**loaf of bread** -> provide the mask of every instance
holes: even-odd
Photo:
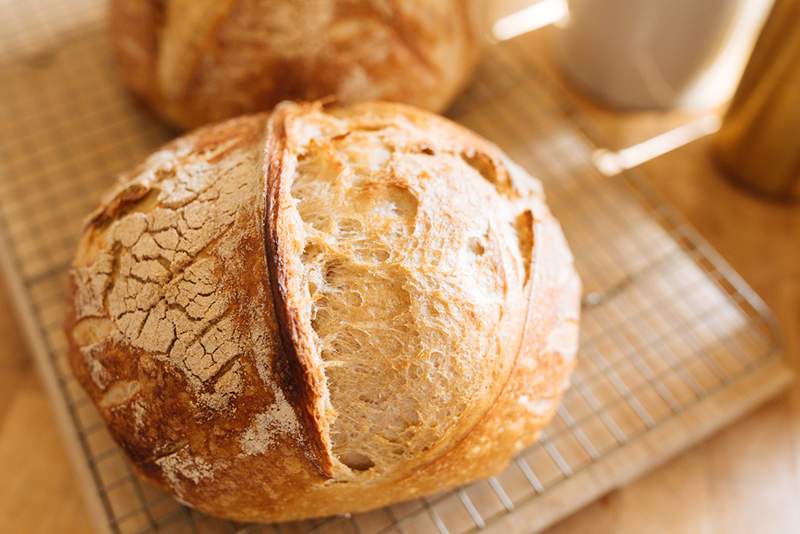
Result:
[[[180,500],[208,513],[242,521],[279,521],[366,510],[451,487],[499,472],[516,452],[532,443],[553,415],[573,367],[578,331],[580,284],[560,227],[546,207],[540,184],[493,145],[448,120],[401,104],[367,103],[341,107],[281,103],[272,114],[247,116],[204,128],[171,142],[122,179],[88,221],[71,270],[70,361],[77,377],[141,475],[173,492]]]
[[[346,103],[369,100],[386,100],[408,103],[435,111],[443,110],[468,80],[478,59],[482,0],[110,0],[111,35],[124,83],[176,126],[191,127],[247,113],[271,110],[281,99],[310,100],[329,98]]]

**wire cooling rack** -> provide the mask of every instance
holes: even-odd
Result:
[[[137,479],[65,365],[63,323],[66,271],[83,220],[116,173],[129,167],[173,134],[136,106],[118,84],[108,50],[102,0],[5,0],[0,6],[0,145],[0,254],[25,327],[98,529],[105,532],[400,532],[536,531],[696,442],[786,386],[790,375],[781,364],[773,324],[760,300],[679,217],[647,190],[640,178],[630,173],[606,178],[591,163],[596,148],[578,125],[578,118],[536,62],[528,35],[492,46],[473,86],[451,111],[451,116],[497,142],[517,161],[543,180],[551,207],[562,222],[586,287],[579,364],[558,415],[537,444],[520,454],[501,475],[460,489],[360,515],[272,526],[241,526],[203,516]]]

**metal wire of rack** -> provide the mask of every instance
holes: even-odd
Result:
[[[99,510],[99,529],[123,533],[146,532],[469,532],[477,529],[527,531],[542,528],[593,498],[694,442],[781,388],[788,379],[779,362],[779,343],[767,309],[733,271],[632,172],[611,178],[601,175],[591,163],[595,146],[576,112],[563,100],[531,51],[526,35],[492,46],[473,86],[452,109],[450,116],[498,143],[516,161],[543,180],[552,211],[558,216],[573,248],[586,291],[579,365],[556,417],[537,444],[520,454],[503,473],[460,489],[358,515],[271,526],[238,525],[206,517],[138,480],[66,366],[62,322],[66,271],[83,219],[116,173],[126,169],[172,134],[133,104],[116,81],[103,26],[103,3],[99,0],[78,0],[69,10],[55,0],[0,4],[0,18],[14,20],[16,30],[0,38],[0,241],[2,256],[23,320],[65,426],[67,441],[74,441],[79,472],[88,473],[86,491]]]

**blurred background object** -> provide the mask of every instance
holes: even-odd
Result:
[[[470,80],[479,56],[483,0],[417,0],[413,2],[371,2],[360,0],[287,0],[224,2],[213,0],[112,0],[108,6],[112,40],[119,64],[119,71],[127,87],[167,120],[185,129],[247,113],[269,110],[282,100],[313,100],[330,98],[345,103],[369,100],[386,100],[411,104],[437,112],[445,109]]]
[[[718,105],[728,99],[733,92],[757,33],[773,0],[568,0],[569,15],[562,23],[562,30],[557,34],[556,51],[560,64],[571,79],[602,101],[619,108],[704,108]]]
[[[714,138],[713,149],[719,163],[730,177],[751,189],[770,196],[797,199],[800,194],[800,108],[800,0],[778,0],[759,38],[736,93],[726,114],[721,128]]]

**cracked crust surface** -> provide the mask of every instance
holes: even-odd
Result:
[[[112,37],[124,81],[137,94],[169,120],[182,127],[190,127],[247,113],[270,109],[283,99],[312,100],[331,97],[343,103],[370,100],[400,101],[436,111],[442,111],[467,82],[478,58],[481,0],[111,0],[110,11]]]
[[[72,312],[67,324],[72,368],[142,476],[172,491],[180,500],[209,513],[243,521],[279,521],[366,510],[451,487],[501,470],[513,454],[531,443],[553,414],[573,367],[577,341],[580,284],[560,228],[547,209],[539,183],[505,157],[497,148],[449,121],[404,105],[376,103],[326,109],[319,105],[283,103],[270,115],[244,117],[202,129],[168,144],[119,181],[87,223],[71,272]]]

